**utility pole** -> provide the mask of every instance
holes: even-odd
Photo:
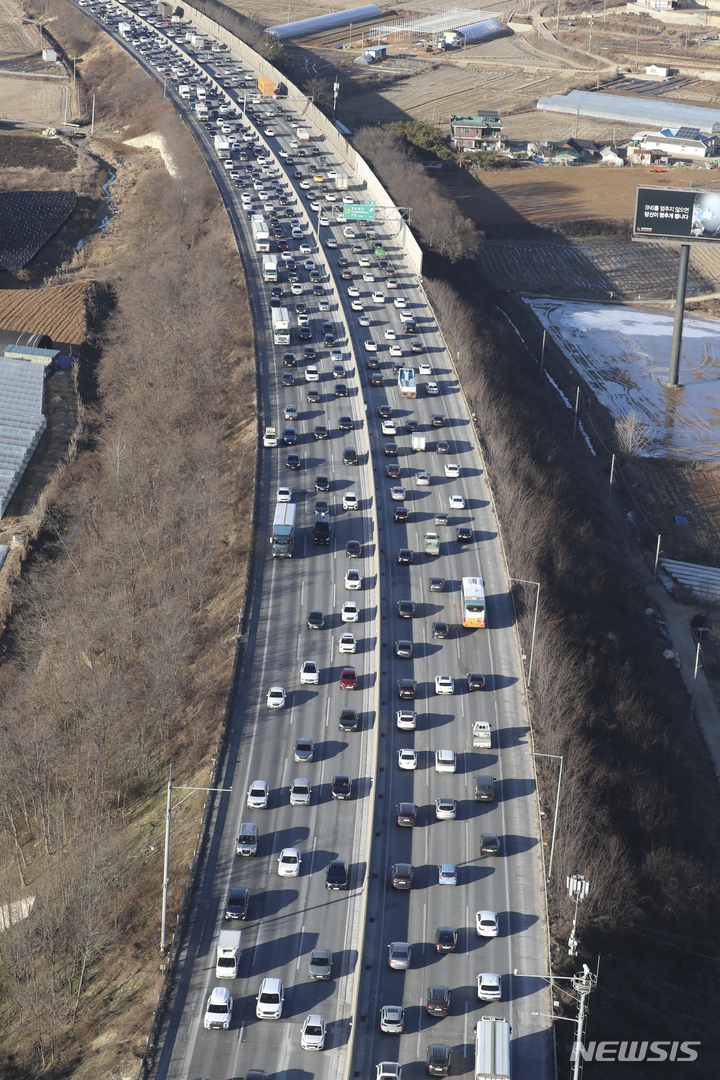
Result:
[[[589,882],[585,879],[584,875],[572,875],[567,877],[567,886],[570,897],[575,902],[575,906],[572,930],[568,943],[568,956],[576,956],[578,943],[576,931],[577,927],[578,911],[580,903],[587,897],[589,890]]]
[[[638,22],[636,32],[636,58],[635,67],[636,73],[638,69],[639,49],[639,24]]]
[[[572,441],[574,442],[576,434],[577,427],[578,413],[579,402],[580,386],[577,387],[576,400],[574,410],[574,420]]]
[[[92,105],[92,110],[91,131],[91,135],[94,135],[94,128],[95,106],[95,94],[93,94]]]
[[[589,46],[588,51],[591,52],[592,42],[593,18],[593,7],[591,4],[591,10],[589,24]]]
[[[609,491],[607,509],[608,514],[610,509],[610,508],[614,482],[615,454],[613,454],[612,457],[610,474]]]
[[[659,560],[659,556],[661,548],[661,534],[658,534],[656,553],[654,569],[653,578],[653,582],[655,582],[657,578],[658,564]]]

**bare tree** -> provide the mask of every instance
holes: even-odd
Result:
[[[621,451],[628,459],[632,459],[640,455],[651,446],[652,440],[649,434],[649,427],[646,421],[642,420],[634,408],[615,421],[615,434],[618,445]]]

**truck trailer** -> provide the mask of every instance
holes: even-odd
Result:
[[[335,186],[336,190],[348,190],[349,183],[349,179],[347,175],[341,172],[337,172],[335,180]]]
[[[510,1036],[511,1030],[509,1022],[502,1018],[488,1015],[481,1017],[476,1027],[475,1064],[475,1080],[511,1080],[510,1063]]]
[[[133,28],[131,24],[126,22],[120,22],[117,29],[120,35],[127,39],[132,36],[133,32]]]
[[[263,274],[265,282],[277,282],[278,278],[278,267],[277,256],[265,254],[263,257]]]
[[[272,96],[276,93],[276,87],[274,83],[270,78],[262,75],[258,77],[257,84],[258,89],[263,95]]]
[[[295,516],[296,508],[293,503],[278,503],[276,507],[271,538],[273,558],[278,557],[292,558],[295,536]]]
[[[273,308],[271,312],[274,344],[279,345],[286,345],[290,344],[290,322],[288,308]]]
[[[218,937],[216,963],[216,978],[237,978],[241,949],[242,930],[221,930]]]
[[[257,253],[270,252],[270,235],[267,223],[262,215],[254,215],[251,219],[251,223],[255,249]]]
[[[438,534],[435,532],[429,532],[425,534],[424,541],[424,550],[426,554],[435,556],[440,554],[440,542]]]
[[[214,147],[218,157],[222,160],[230,157],[230,142],[227,136],[219,133],[214,134]]]

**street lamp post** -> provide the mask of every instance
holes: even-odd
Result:
[[[167,913],[167,898],[169,883],[169,849],[171,816],[172,810],[177,808],[194,792],[200,791],[211,792],[230,792],[233,788],[214,788],[192,787],[181,785],[176,785],[178,790],[186,790],[188,794],[172,807],[171,803],[173,786],[171,769],[168,784],[166,814],[165,839],[163,874],[163,890],[160,951],[164,954],[165,948]]]
[[[532,1016],[546,1016],[554,1020],[559,1019],[568,1020],[576,1025],[577,1030],[576,1039],[571,1057],[573,1064],[573,1080],[580,1080],[581,1063],[584,1059],[582,1039],[586,1009],[586,1000],[589,995],[597,986],[597,976],[591,972],[587,964],[583,964],[583,971],[571,976],[553,976],[552,972],[548,975],[531,975],[520,973],[516,968],[513,973],[514,977],[539,978],[549,981],[552,989],[553,981],[566,980],[571,982],[575,995],[558,988],[560,991],[578,1002],[578,1018],[556,1016],[532,1011]]]
[[[537,588],[536,601],[533,625],[530,659],[529,668],[525,686],[529,689],[531,677],[533,662],[535,638],[536,632],[539,603],[540,583],[523,579],[519,579],[511,577],[510,580],[515,582],[533,585]],[[523,654],[523,660],[526,658]]]
[[[554,820],[553,827],[550,858],[547,878],[548,882],[551,878],[558,815],[562,771],[563,765],[563,756],[536,752],[534,756],[538,756],[556,759],[560,760],[560,768],[558,782]]]
[[[577,927],[578,911],[580,903],[585,899],[589,891],[589,882],[585,879],[584,875],[575,874],[567,877],[567,887],[571,899],[575,901],[575,907],[572,930],[568,943],[568,954],[576,957],[578,944],[576,932]]]

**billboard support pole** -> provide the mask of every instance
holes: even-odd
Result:
[[[670,363],[670,369],[668,383],[672,386],[679,386],[679,370],[684,310],[690,248],[690,244],[682,244],[680,251],[680,259],[677,290],[673,334]]]

